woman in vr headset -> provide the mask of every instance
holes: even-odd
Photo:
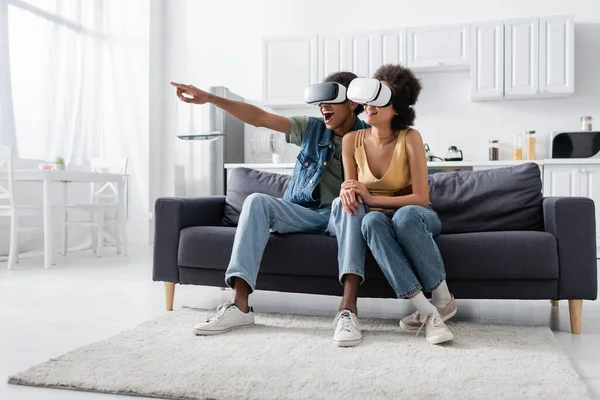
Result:
[[[429,203],[428,172],[423,142],[420,133],[411,127],[414,123],[416,115],[413,108],[421,89],[421,83],[410,70],[399,65],[384,65],[375,72],[374,79],[354,79],[348,90],[348,99],[365,105],[365,121],[372,127],[347,134],[343,139],[343,161],[345,178],[336,212],[356,213],[357,203],[367,204],[369,211],[363,218],[361,225],[362,234],[384,274],[399,298],[410,298],[417,310],[399,323],[404,330],[418,330],[425,327],[427,341],[436,345],[450,340],[454,337],[444,322],[456,314],[456,304],[447,287],[443,262],[438,248],[433,238],[441,233],[440,219]],[[432,293],[431,302],[424,296],[423,291]]]

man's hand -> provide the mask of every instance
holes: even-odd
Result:
[[[343,206],[346,212],[347,212],[351,215],[356,215],[357,211],[360,206],[359,202],[357,200],[357,196],[353,190],[347,189],[341,189],[340,194],[340,199]]]
[[[170,82],[172,86],[176,87],[176,93],[179,99],[184,102],[188,103],[199,104],[204,104],[210,101],[211,94],[200,89],[192,85],[186,85],[174,82]]]
[[[361,204],[371,205],[372,200],[373,196],[371,195],[366,187],[366,185],[356,180],[349,180],[342,183],[342,191],[350,191],[354,193]]]

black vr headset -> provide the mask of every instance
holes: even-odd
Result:
[[[365,105],[371,105],[377,107],[388,107],[392,102],[392,92],[390,88],[376,79],[362,78],[357,78],[352,80],[348,88],[336,82],[329,82],[311,85],[305,89],[304,97],[306,103],[319,105],[323,103],[334,104],[341,104],[350,100],[357,103]]]

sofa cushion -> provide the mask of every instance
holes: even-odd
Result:
[[[284,193],[290,177],[287,175],[265,172],[242,167],[233,170],[227,185],[226,204],[225,203],[223,222],[225,226],[237,226],[244,201],[251,193],[262,193],[281,198]]]
[[[461,171],[429,175],[430,193],[430,200],[434,209],[439,215],[442,222],[442,233],[487,232],[492,231],[543,230],[542,195],[542,185],[539,166],[533,162],[516,166],[478,171]]]
[[[443,234],[435,239],[445,264],[448,280],[498,280],[558,279],[559,273],[557,244],[555,236],[547,232],[524,231],[505,231],[501,232],[491,232],[452,234]]]
[[[445,264],[448,280],[558,279],[558,265],[556,241],[553,235],[543,232],[521,231],[519,232],[494,232],[442,235],[436,239]],[[272,234],[265,250],[260,271],[264,273],[334,277],[338,278],[337,255],[337,242],[335,238],[323,235],[307,234]],[[189,227],[181,231],[178,264],[184,267],[227,270],[235,234],[235,227]],[[367,251],[365,275],[366,279],[385,279],[371,254]]]

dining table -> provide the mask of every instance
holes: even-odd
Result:
[[[119,227],[125,216],[125,183],[129,175],[125,174],[82,171],[56,170],[29,169],[13,169],[13,178],[15,182],[41,182],[43,186],[43,226],[44,236],[44,267],[47,269],[55,264],[54,255],[54,248],[53,237],[54,233],[52,217],[52,207],[50,195],[51,184],[56,183],[62,184],[63,188],[63,196],[66,202],[67,183],[114,183],[117,185],[118,197],[118,204],[117,219]],[[126,239],[123,244],[125,254],[127,254],[126,247]]]

